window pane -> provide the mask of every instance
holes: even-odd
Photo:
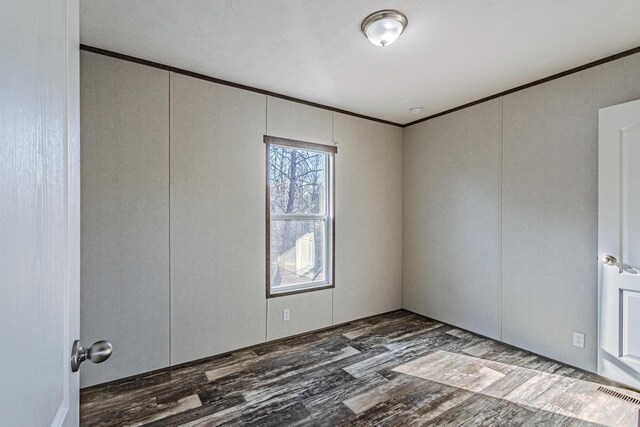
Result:
[[[277,214],[325,214],[325,164],[326,154],[310,151],[294,149],[286,147],[270,146],[269,158],[270,162],[269,178],[271,206],[271,212]]]
[[[325,249],[324,241],[325,229],[324,220],[272,220],[270,231],[270,264],[271,288],[325,280]]]

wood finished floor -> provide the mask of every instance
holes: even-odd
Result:
[[[295,426],[368,426],[372,425],[487,426],[638,426],[638,405],[598,391],[598,387],[605,386],[636,398],[640,395],[594,375],[405,311],[397,311],[284,341],[265,344],[173,370],[140,377],[124,383],[88,389],[81,392],[81,425],[88,426],[215,426],[221,425]]]

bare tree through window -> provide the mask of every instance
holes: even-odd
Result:
[[[286,146],[269,145],[267,153],[268,157],[268,173],[270,221],[270,252],[269,261],[271,290],[299,285],[327,284],[327,244],[329,196],[328,180],[329,157],[328,153]]]

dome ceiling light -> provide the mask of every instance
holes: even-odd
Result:
[[[361,30],[372,44],[383,47],[391,44],[397,40],[407,26],[408,20],[404,14],[396,10],[388,10],[378,11],[366,17],[361,25]]]

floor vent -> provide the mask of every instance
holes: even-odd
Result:
[[[602,386],[599,386],[597,390],[601,392],[611,396],[625,401],[632,404],[640,406],[640,399],[619,392]]]

